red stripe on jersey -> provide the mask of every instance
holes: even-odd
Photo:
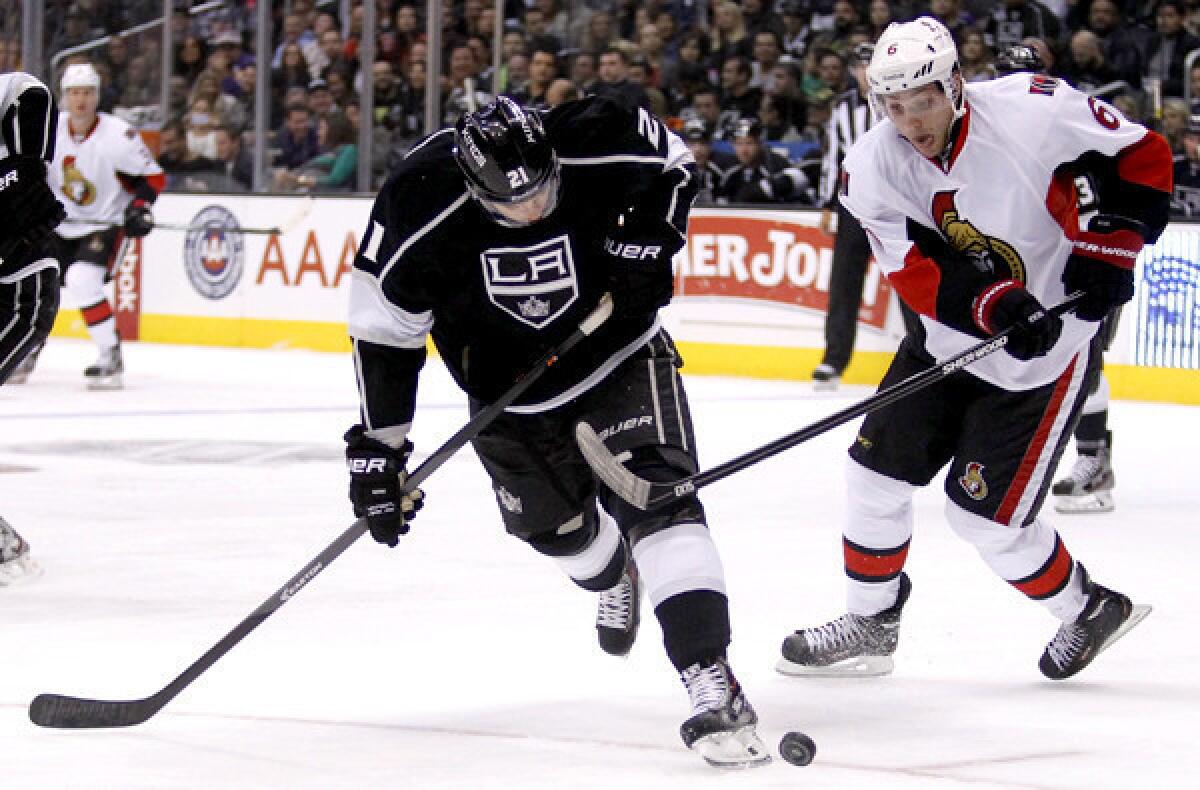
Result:
[[[914,243],[905,256],[903,269],[888,275],[888,279],[905,303],[917,312],[936,319],[936,310],[937,296],[941,278],[941,270],[933,260],[922,254]]]
[[[1173,159],[1169,144],[1160,134],[1148,130],[1145,135],[1136,143],[1122,150],[1118,155],[1118,175],[1125,182],[1138,184],[1170,194],[1173,190]]]
[[[91,306],[82,308],[81,311],[86,324],[89,326],[93,326],[113,317],[113,310],[107,299]]]
[[[872,549],[864,547],[844,538],[844,561],[847,574],[854,578],[865,580],[886,580],[895,577],[904,568],[909,548],[909,541],[898,547],[887,549]]]
[[[1046,206],[1049,213],[1062,229],[1065,236],[1069,239],[1075,239],[1079,231],[1078,204],[1078,195],[1073,176],[1066,173],[1058,173],[1052,180],[1048,189],[1046,199]]]
[[[1062,590],[1069,581],[1073,568],[1073,560],[1062,542],[1061,537],[1056,535],[1056,542],[1050,558],[1037,572],[1026,578],[1009,582],[1018,590],[1033,599],[1043,599],[1051,596]]]
[[[1073,372],[1078,360],[1077,354],[1059,378],[1039,424],[1014,477],[997,512],[995,520],[1000,523],[1008,525],[1031,479],[1039,459],[1042,455],[1050,432],[1058,416],[1073,376]]]

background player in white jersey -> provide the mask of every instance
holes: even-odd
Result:
[[[135,129],[117,117],[97,111],[100,77],[90,63],[68,65],[61,80],[62,111],[58,125],[58,150],[50,169],[50,184],[67,209],[68,220],[58,227],[57,257],[64,274],[63,287],[68,299],[81,309],[89,334],[99,349],[98,359],[83,372],[90,389],[110,389],[122,387],[123,362],[113,309],[103,289],[124,250],[125,239],[145,237],[153,228],[151,205],[165,185],[165,176]]]
[[[672,255],[681,249],[696,188],[693,159],[684,142],[650,114],[596,96],[535,113],[503,98],[419,143],[382,188],[354,266],[349,321],[362,400],[362,422],[347,433],[351,500],[377,540],[395,546],[416,503],[401,493],[418,379],[429,335],[476,412],[512,386],[515,378],[572,332],[608,291],[613,296],[614,316],[560,360],[472,443],[492,482],[505,529],[557,563],[579,587],[601,594],[597,626],[602,649],[623,656],[635,643],[640,593],[644,588],[662,628],[667,653],[688,690],[693,712],[680,729],[684,742],[714,764],[739,767],[771,759],[754,731],[757,718],[725,659],[731,632],[722,566],[698,498],[652,513],[640,512],[598,484],[571,437],[579,419],[606,428],[601,435],[639,474],[666,482],[696,471],[695,442],[675,349],[657,314],[673,295]]]
[[[44,340],[53,323],[60,295],[56,261],[46,252],[51,231],[66,214],[46,182],[46,165],[54,156],[57,114],[53,97],[45,85],[31,75],[17,72],[0,75],[0,215],[5,218],[0,230],[0,385],[7,381],[22,359]],[[38,570],[30,555],[28,543],[0,516],[0,588]]]
[[[912,496],[948,464],[946,516],[955,531],[973,544],[994,572],[1063,622],[1038,664],[1045,675],[1059,680],[1078,672],[1149,610],[1094,582],[1039,512],[1096,370],[1099,321],[1134,294],[1133,264],[1143,244],[1155,240],[1165,226],[1171,190],[1171,156],[1165,140],[1054,78],[1026,73],[963,87],[954,42],[940,22],[926,17],[889,27],[878,41],[867,73],[873,103],[887,119],[865,135],[846,157],[842,202],[866,228],[874,254],[900,296],[921,315],[923,334],[905,338],[881,386],[886,387],[1001,330],[1011,330],[1005,349],[867,416],[850,453],[844,551],[849,613],[819,628],[802,629],[785,640],[779,670],[788,674],[889,672],[910,582],[903,570],[912,532]],[[1075,183],[1081,172],[1100,185],[1098,213],[1081,229]],[[1074,313],[1060,318],[1044,309],[1078,290],[1085,294]]]

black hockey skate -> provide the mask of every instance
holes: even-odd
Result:
[[[771,762],[770,754],[755,730],[758,719],[725,659],[720,658],[710,663],[696,663],[683,670],[680,675],[687,689],[692,707],[692,716],[681,725],[680,732],[682,740],[688,748],[698,752],[710,765],[723,768],[744,768]]]
[[[13,371],[10,375],[6,383],[11,384],[24,384],[29,378],[36,366],[37,359],[44,345],[39,345],[29,352]]]
[[[814,369],[812,375],[813,385],[814,391],[833,391],[837,390],[840,382],[841,375],[834,367],[823,362]]]
[[[1046,677],[1057,680],[1071,677],[1086,667],[1100,653],[1135,626],[1151,612],[1151,606],[1133,606],[1128,596],[1091,582],[1083,567],[1079,566],[1084,590],[1088,592],[1088,600],[1083,610],[1074,622],[1063,624],[1046,648],[1039,662],[1039,668]]]
[[[820,627],[801,629],[784,639],[781,657],[775,669],[783,674],[797,676],[875,676],[889,674],[893,668],[892,654],[896,651],[902,610],[911,592],[911,583],[906,573],[901,573],[899,590],[896,602],[889,608],[875,615],[865,616],[848,613]]]
[[[1115,508],[1112,491],[1115,485],[1115,478],[1111,464],[1112,434],[1108,431],[1104,440],[1091,443],[1077,442],[1078,456],[1070,473],[1053,484],[1052,491],[1055,497],[1055,510],[1062,513],[1086,513],[1109,512]]]
[[[88,390],[117,390],[123,388],[123,362],[120,344],[111,348],[101,350],[96,362],[86,368],[84,373]]]
[[[606,653],[616,656],[626,656],[631,650],[635,641],[640,620],[640,585],[636,566],[631,556],[616,586],[600,593],[597,613],[596,626],[599,644]]]
[[[40,566],[31,558],[29,545],[4,518],[0,516],[0,588],[24,579],[38,576],[41,572]]]

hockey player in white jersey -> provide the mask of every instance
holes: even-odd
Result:
[[[46,182],[46,164],[54,157],[56,104],[48,88],[32,75],[17,72],[0,75],[0,215],[5,218],[0,230],[0,385],[7,381],[26,355],[43,342],[53,323],[60,295],[56,261],[46,253],[52,230],[66,214]],[[37,573],[37,564],[30,556],[29,545],[4,518],[0,517],[0,587]]]
[[[802,629],[785,640],[779,670],[787,674],[881,674],[891,670],[901,613],[912,587],[904,568],[913,526],[912,497],[947,465],[945,514],[954,531],[974,545],[990,568],[1018,591],[1045,606],[1062,624],[1040,658],[1039,669],[1053,680],[1073,676],[1149,612],[1119,593],[1095,583],[1039,512],[1096,370],[1098,323],[1111,309],[1133,298],[1133,264],[1143,244],[1155,241],[1166,224],[1172,179],[1171,155],[1165,140],[1051,76],[1024,74],[964,86],[952,37],[940,22],[924,17],[888,28],[877,44],[868,69],[871,102],[886,119],[861,138],[846,158],[841,201],[865,227],[874,255],[899,295],[920,314],[924,335],[906,337],[882,383],[885,388],[1000,331],[1010,330],[1005,354],[997,353],[867,416],[852,447],[847,467],[848,507],[843,539],[849,613],[821,627]],[[1074,182],[1082,172],[1101,186],[1098,214],[1080,228]],[[1046,309],[1078,290],[1085,295],[1073,314],[1057,317]]]
[[[98,360],[84,371],[90,389],[121,389],[123,364],[114,311],[103,289],[123,253],[126,239],[145,237],[153,228],[151,206],[165,185],[165,175],[135,129],[119,118],[97,110],[100,77],[90,63],[68,65],[61,82],[63,111],[58,119],[58,150],[50,169],[50,184],[66,208],[68,219],[58,229],[57,259],[64,274],[63,288],[69,300],[80,308],[89,333],[99,350]]]

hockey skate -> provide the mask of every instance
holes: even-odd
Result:
[[[711,765],[722,768],[743,768],[770,763],[770,753],[756,733],[757,716],[724,658],[709,663],[696,663],[683,670],[680,675],[687,689],[692,707],[692,715],[681,725],[680,734],[686,746],[697,752]]]
[[[1106,649],[1144,619],[1152,611],[1150,606],[1132,604],[1127,596],[1091,582],[1083,567],[1079,566],[1084,590],[1088,592],[1088,598],[1082,613],[1071,623],[1064,623],[1048,645],[1039,662],[1039,668],[1046,677],[1057,680],[1068,678],[1085,668],[1101,652]]]
[[[13,371],[9,377],[6,383],[11,384],[25,384],[36,367],[37,358],[43,346],[39,345],[29,352],[26,356]]]
[[[1078,448],[1079,454],[1069,475],[1054,483],[1052,489],[1055,499],[1055,511],[1062,513],[1087,513],[1110,512],[1115,508],[1112,492],[1116,481],[1111,466],[1111,432],[1108,432],[1103,442],[1087,448],[1080,442]]]
[[[84,373],[88,390],[118,390],[123,388],[123,362],[120,344],[111,348],[101,350],[96,362],[85,369]]]
[[[861,676],[866,677],[889,674],[893,668],[892,654],[896,651],[902,610],[911,592],[911,584],[906,573],[901,573],[897,600],[891,607],[875,615],[865,616],[849,613],[822,626],[798,630],[783,641],[782,657],[777,664],[776,670],[784,675],[827,677]]]
[[[600,593],[596,623],[599,645],[606,653],[616,656],[626,656],[631,650],[635,641],[640,619],[640,585],[636,566],[631,556],[616,586]]]
[[[837,390],[840,382],[840,373],[830,365],[825,363],[821,363],[812,372],[813,387],[815,391],[833,391]]]
[[[8,586],[21,580],[35,577],[41,574],[41,568],[30,555],[29,544],[0,516],[0,587]]]

